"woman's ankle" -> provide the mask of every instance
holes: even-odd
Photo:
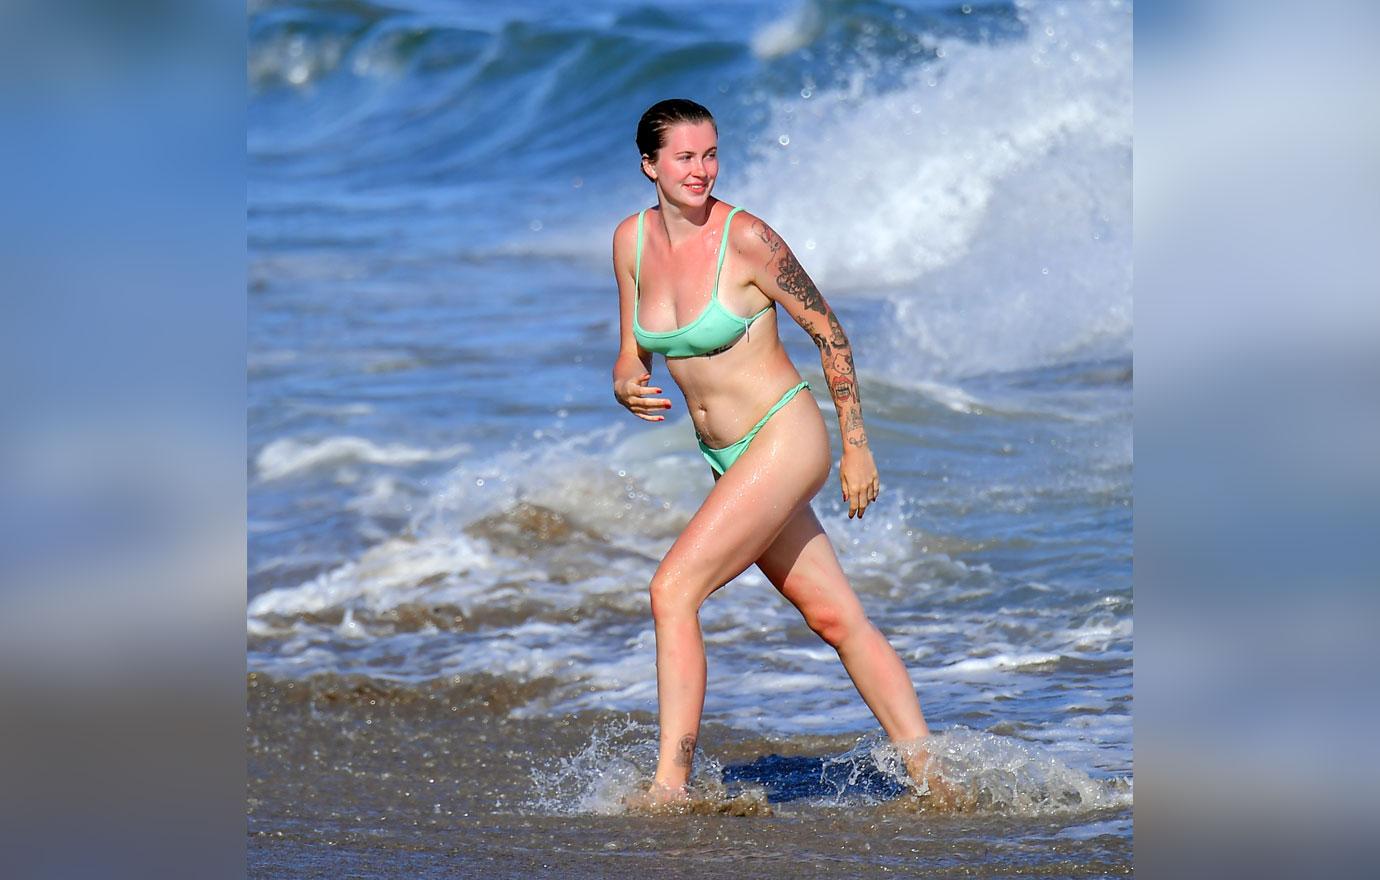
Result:
[[[685,791],[688,786],[688,777],[683,778],[669,774],[665,775],[659,773],[654,776],[652,783],[653,787],[661,788],[671,791]]]

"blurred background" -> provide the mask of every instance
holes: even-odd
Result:
[[[606,6],[542,16],[518,3],[479,13],[436,4],[260,4],[238,5],[15,3],[4,10],[4,255],[6,391],[3,624],[7,830],[22,873],[51,876],[177,869],[209,854],[238,875],[244,840],[244,625],[249,611],[252,670],[349,668],[338,640],[407,603],[392,579],[357,574],[370,549],[409,538],[440,554],[439,535],[511,532],[534,502],[617,543],[617,506],[583,511],[569,499],[612,488],[667,540],[709,479],[694,476],[687,424],[619,425],[603,385],[613,324],[606,248],[612,224],[647,200],[630,137],[641,108],[675,89],[718,115],[725,169],[715,193],[770,220],[868,347],[858,361],[895,474],[920,461],[846,551],[883,602],[899,562],[922,561],[906,580],[960,592],[965,577],[993,590],[1050,577],[1060,597],[1109,582],[1129,594],[1129,501],[1130,193],[1116,190],[1128,167],[1130,71],[1122,56],[1097,61],[1097,45],[1128,47],[1131,25],[1114,4],[963,6],[832,4]],[[1371,763],[1364,759],[1375,613],[1376,421],[1375,187],[1374,13],[1361,4],[1255,4],[1137,4],[1135,73],[1137,774],[1143,871],[1270,874],[1353,871],[1369,846]],[[951,655],[913,659],[939,669],[1006,654],[990,671],[1017,681],[1080,651],[1056,622],[983,659],[971,649],[991,641],[975,613]],[[1094,732],[1113,769],[1048,730],[1034,737],[1078,772],[1114,777],[1130,763],[1129,729]],[[581,456],[625,464],[602,482],[545,485],[546,466]],[[1025,547],[997,559],[989,548],[1032,521],[1053,523],[1054,562]],[[960,716],[974,684],[916,681]],[[1106,620],[1106,646],[1129,656],[1129,603]],[[1088,535],[1103,543],[1087,571],[1065,564]],[[1039,452],[1002,455],[1022,418]],[[381,569],[418,581],[414,560],[384,553]],[[404,665],[446,661],[420,640]],[[628,487],[665,455],[665,481]],[[58,842],[98,841],[91,859]],[[938,565],[983,556],[966,574]],[[698,76],[690,58],[708,59],[718,76]],[[540,380],[524,383],[511,354]]]

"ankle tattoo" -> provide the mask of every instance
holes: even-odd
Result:
[[[692,764],[696,741],[694,736],[690,735],[686,735],[681,738],[679,743],[675,759],[675,763],[679,766],[690,767]]]

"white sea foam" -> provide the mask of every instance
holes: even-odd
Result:
[[[915,380],[910,383],[910,387],[955,412],[966,414],[980,413],[984,407],[983,402],[970,393],[956,386],[928,380]]]
[[[1129,779],[1097,779],[1062,762],[1057,756],[1036,745],[956,726],[931,736],[926,743],[948,779],[973,794],[975,808],[982,813],[1015,816],[1067,815],[1133,804],[1133,790]],[[532,769],[533,806],[541,812],[561,814],[610,814],[622,812],[621,800],[647,782],[647,769],[656,765],[658,736],[655,726],[629,717],[613,719],[595,727],[583,749]],[[839,804],[874,800],[861,785],[865,777],[891,778],[902,791],[911,785],[897,749],[880,734],[870,734],[841,754],[818,754],[820,778],[835,785],[833,793],[813,795],[810,800]],[[690,784],[692,790],[724,797],[727,793],[724,762],[711,743],[702,743],[697,753]],[[768,789],[781,782],[769,777],[756,783]]]
[[[976,45],[954,38],[934,41],[944,57],[922,68],[899,72],[856,70],[849,86],[772,103],[761,153],[747,170],[734,198],[777,227],[826,294],[884,296],[895,306],[887,374],[897,378],[955,376],[1045,364],[1081,356],[1124,354],[1130,346],[1131,15],[1113,3],[1087,3],[1072,17],[1053,4],[1027,5],[1028,39]]]
[[[776,58],[790,53],[808,45],[823,33],[825,18],[817,0],[805,0],[788,13],[760,28],[751,41],[751,47],[755,55],[765,60]]]
[[[926,746],[951,784],[974,793],[979,810],[1012,815],[1044,815],[1074,813],[1110,807],[1129,807],[1133,801],[1131,787],[1124,781],[1094,779],[1086,773],[1067,765],[1054,754],[1035,745],[1015,739],[956,726],[934,734],[926,740]],[[868,750],[877,765],[898,779],[904,773],[896,749],[884,741]]]
[[[398,443],[381,445],[367,439],[353,436],[334,436],[314,441],[300,440],[296,438],[279,438],[265,445],[256,456],[255,465],[259,478],[266,481],[284,478],[317,469],[364,463],[397,466],[450,459],[466,452],[471,448],[463,443],[435,450]]]
[[[439,592],[437,585],[418,586],[438,576],[455,579],[457,588],[462,588],[461,576],[477,590],[491,581],[481,574],[499,563],[485,546],[463,534],[456,534],[447,541],[418,542],[400,538],[387,541],[368,550],[357,560],[350,561],[301,585],[270,590],[251,599],[247,610],[250,618],[270,615],[291,616],[362,604],[376,611],[386,610],[417,597],[422,590],[433,600]],[[463,596],[449,596],[453,601]]]
[[[1107,651],[1114,643],[1130,639],[1133,634],[1133,620],[1130,616],[1116,617],[1109,613],[1096,615],[1085,622],[1083,626],[1070,630],[1062,630],[1054,634],[1054,638],[1064,642],[1073,650],[1080,652],[1099,653]]]
[[[1000,670],[1016,670],[1046,665],[1056,662],[1061,658],[1058,654],[1040,652],[1014,655],[1010,654],[998,654],[988,657],[970,658],[952,663],[933,673],[937,675],[965,675],[978,674]]]

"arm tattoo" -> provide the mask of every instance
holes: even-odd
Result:
[[[858,447],[867,445],[861,409],[861,401],[850,344],[834,312],[826,307],[827,320],[831,329],[828,339],[817,333],[811,333],[821,352],[821,362],[839,418],[842,440],[847,446]]]
[[[784,242],[766,225],[757,220],[752,230],[769,247],[770,253],[766,266],[776,263],[776,284],[786,294],[798,300],[805,312],[795,319],[811,337],[820,351],[823,369],[839,418],[843,442],[848,446],[861,447],[867,444],[850,344],[836,315],[829,307],[816,287]],[[828,332],[822,333],[815,329],[817,321],[811,316],[812,312],[824,317]]]
[[[777,254],[784,245],[783,241],[778,237],[764,224],[760,221],[755,221],[751,230],[769,247],[770,255],[764,265],[769,266],[777,258]]]
[[[776,262],[777,273],[776,282],[783,292],[798,299],[807,310],[817,312],[822,315],[827,313],[827,309],[819,292],[790,250],[779,237],[768,227],[758,221],[754,224],[753,231],[768,246],[770,253],[766,266],[770,266],[772,262]]]
[[[790,251],[786,249],[778,261],[778,275],[776,281],[779,287],[788,294],[799,299],[806,310],[817,312],[822,315],[827,314],[828,310],[818,290]]]
[[[842,441],[849,446],[858,447],[867,445],[861,410],[861,401],[854,372],[850,348],[845,345],[841,350],[835,350],[832,364],[826,361],[826,374],[829,378],[832,395],[840,421]]]
[[[693,735],[684,735],[679,742],[677,753],[675,759],[675,763],[680,766],[688,767],[692,766],[692,761],[694,753],[696,740]]]
[[[835,314],[830,309],[827,313],[827,318],[830,327],[832,344],[836,346],[848,346],[847,339],[839,323]]]

